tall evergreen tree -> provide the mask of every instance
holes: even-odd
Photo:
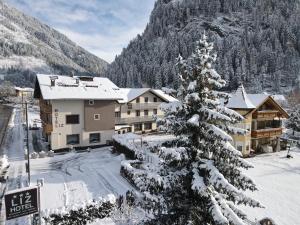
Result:
[[[247,215],[239,209],[238,205],[242,204],[254,207],[261,207],[260,203],[245,195],[244,190],[256,191],[256,186],[250,178],[243,174],[242,169],[248,169],[252,167],[246,160],[242,159],[241,154],[231,143],[232,139],[229,134],[245,134],[245,130],[234,127],[234,124],[244,119],[238,113],[223,106],[220,99],[225,99],[229,97],[227,94],[217,91],[225,86],[225,82],[212,66],[216,59],[216,55],[212,54],[213,44],[208,42],[205,34],[197,44],[195,51],[188,59],[184,60],[180,57],[178,62],[179,74],[181,85],[178,91],[178,98],[182,101],[164,106],[166,117],[160,121],[162,129],[176,135],[176,139],[166,143],[159,150],[160,166],[148,167],[143,177],[139,176],[136,181],[140,186],[141,191],[145,194],[146,205],[155,212],[156,217],[149,224],[194,224],[217,225],[243,225]]]
[[[296,132],[300,132],[300,105],[298,105],[294,107],[293,111],[290,115],[289,120],[287,122],[287,127],[293,130],[293,134],[294,134],[296,130]]]

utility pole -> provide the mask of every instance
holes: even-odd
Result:
[[[26,140],[27,144],[26,142],[27,146],[27,165],[28,181],[28,186],[30,186],[30,159],[29,144],[29,131],[28,116],[28,104],[26,100],[25,104],[26,116],[26,138],[27,136]]]

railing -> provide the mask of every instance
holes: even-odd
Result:
[[[282,132],[283,128],[267,128],[269,129],[264,129],[252,131],[253,132],[251,134],[253,138],[266,138],[271,137],[278,136],[282,135]]]
[[[159,102],[156,102],[158,103],[131,103],[122,105],[121,107],[126,110],[141,110],[154,109],[158,109],[161,104],[163,103]]]
[[[258,111],[254,113],[252,117],[255,119],[274,119],[272,118],[278,117],[278,115],[279,111],[273,110],[266,110],[264,111]]]
[[[152,122],[156,120],[151,116],[140,116],[142,117],[138,117],[122,118],[115,118],[115,122],[116,126],[118,124],[128,124],[137,123],[148,122]],[[162,118],[164,116],[157,116],[158,118]]]

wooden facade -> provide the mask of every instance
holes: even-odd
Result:
[[[235,126],[251,131],[244,135],[232,135],[233,139],[232,144],[246,157],[254,153],[280,151],[280,138],[283,132],[282,121],[288,118],[287,112],[270,96],[263,94],[247,94],[242,84],[230,100],[227,106],[228,107],[234,110],[244,117],[244,120]]]
[[[268,138],[276,136],[281,136],[283,131],[283,128],[279,127],[281,128],[271,128],[267,129],[257,130],[251,132],[251,137],[254,138]]]
[[[40,111],[40,117],[42,122],[43,132],[45,134],[44,136],[50,135],[53,130],[52,119],[52,106],[49,101],[45,101],[45,100],[41,98],[39,99]]]

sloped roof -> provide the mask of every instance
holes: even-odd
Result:
[[[96,77],[88,81],[86,79],[80,80],[78,84],[75,82],[81,77],[73,77],[67,76],[53,75],[38,74],[37,77],[38,87],[36,86],[35,92],[38,90],[36,90],[39,86],[41,93],[42,97],[46,100],[65,99],[74,99],[72,100],[81,99],[106,100],[116,100],[123,99],[119,92],[119,88],[112,82],[108,78]],[[55,86],[51,86],[51,76],[57,78],[55,81]]]
[[[227,107],[233,109],[252,109],[256,108],[255,106],[249,98],[248,95],[245,90],[243,85],[240,85],[236,92],[235,92],[229,100],[226,106]]]
[[[285,102],[287,101],[287,100],[284,95],[275,94],[275,95],[270,96],[276,101]]]
[[[147,92],[149,91],[162,99],[167,102],[172,102],[177,101],[177,99],[165,93],[161,90],[148,88],[120,88],[119,92],[123,98],[124,99],[117,101],[120,103],[126,103],[130,102],[135,99]]]
[[[120,87],[119,92],[122,97],[122,100],[119,100],[119,103],[127,103],[133,100],[142,95],[151,89],[149,88],[121,88]]]
[[[177,102],[178,100],[172,96],[168,94],[167,94],[161,90],[157,89],[152,90],[153,92],[157,94],[157,95],[162,97],[162,98],[167,100],[169,102]]]
[[[248,96],[251,101],[255,107],[255,108],[259,106],[265,101],[266,101],[267,97],[268,99],[270,95],[264,94],[248,94]]]

